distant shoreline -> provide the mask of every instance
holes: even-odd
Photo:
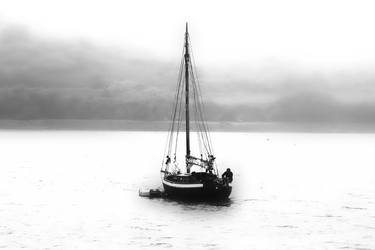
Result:
[[[47,120],[0,120],[0,130],[78,130],[119,131],[168,131],[169,127],[169,122],[165,121],[140,121],[118,120],[78,120],[51,119]],[[369,123],[315,123],[269,122],[231,122],[207,122],[211,131],[234,132],[300,132],[323,133],[375,133],[375,124]]]

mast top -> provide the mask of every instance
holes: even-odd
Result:
[[[188,22],[186,22],[186,35],[188,32]]]

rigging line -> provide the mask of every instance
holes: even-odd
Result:
[[[197,132],[198,132],[198,136],[199,142],[203,141],[203,145],[207,151],[207,147],[204,139],[202,135],[202,130],[200,118],[199,113],[199,103],[197,99],[197,95],[198,95],[194,77],[194,73],[193,72],[191,73],[192,77],[192,82],[194,98],[194,104],[196,119],[195,121],[198,129]],[[200,138],[201,137],[203,138]]]
[[[202,154],[203,154],[202,145],[203,141],[202,143],[201,134],[201,127],[199,121],[199,117],[197,105],[197,97],[196,88],[194,82],[193,74],[192,72],[193,91],[194,105],[194,109],[195,121],[194,119],[196,126],[197,130],[197,134],[199,149],[199,153]],[[205,146],[204,144],[203,146]]]
[[[174,153],[176,154],[177,152],[178,138],[180,130],[182,117],[182,98],[184,94],[184,91],[183,91],[185,84],[184,80],[182,80],[181,89],[180,94],[181,92],[181,96],[179,98],[178,117],[177,115],[177,128],[175,134],[176,132],[175,148]]]
[[[197,131],[199,132],[200,130],[199,118],[198,114],[197,101],[197,95],[195,86],[194,81],[194,76],[192,71],[191,73],[192,84],[193,90],[194,107],[195,114],[194,112],[195,116],[195,120],[194,120],[196,124],[198,129]]]
[[[195,61],[193,50],[194,49],[190,48],[191,49],[192,65],[191,65],[194,76],[193,75],[195,82],[196,80],[195,84],[197,85],[198,101],[201,105],[199,106],[200,110],[200,115],[202,115],[202,122],[204,123],[205,119],[204,120],[203,113],[204,113],[201,107],[202,105],[203,107],[203,102],[201,96],[201,91],[199,81],[197,74],[196,66]],[[205,130],[206,130],[206,126],[205,125]],[[202,124],[204,125],[206,124]]]
[[[184,94],[185,81],[183,80],[182,79],[182,84],[181,89],[182,87],[181,95],[178,115],[177,126],[176,136],[175,147],[174,154],[177,154],[178,139],[179,133],[180,128],[182,119],[182,102],[183,104],[182,98]]]
[[[200,153],[202,153],[202,141],[206,149],[207,151],[207,146],[203,136],[200,136],[200,131],[202,131],[201,125],[199,121],[199,109],[197,108],[197,104],[199,107],[199,103],[197,101],[197,90],[195,85],[194,87],[194,81],[195,75],[194,77],[193,69],[191,63],[188,66],[190,70],[190,74],[193,87],[194,102],[195,114],[195,122],[197,129],[197,135],[200,149]],[[189,49],[191,49],[191,43],[190,38],[188,35],[189,45],[190,43]],[[202,140],[201,139],[200,137],[202,137]]]
[[[172,110],[170,120],[171,121],[170,126],[168,132],[166,143],[164,151],[164,155],[162,161],[162,167],[164,163],[164,158],[166,157],[167,149],[168,147],[168,154],[170,154],[170,143],[173,139],[174,122],[175,116],[175,106],[173,110],[173,107]],[[182,54],[181,58],[179,71],[178,76],[175,93],[174,104],[176,104],[171,107],[177,105],[178,97],[178,92],[180,88],[179,86],[181,81],[182,73],[182,68],[184,49],[184,45],[182,49]]]
[[[203,125],[205,129],[206,134],[211,151],[212,155],[213,154],[212,143],[210,135],[208,126],[205,121],[204,116],[204,110],[201,92],[202,92],[200,87],[199,78],[196,76],[195,78],[197,83],[198,93],[201,104],[202,102],[200,113],[201,113]],[[190,48],[192,61],[192,67],[194,67],[194,70],[191,71],[196,73],[194,74],[197,74],[194,54],[192,48]]]
[[[199,105],[199,112],[201,121],[201,125],[203,129],[202,128],[203,133],[202,131],[202,136],[206,137],[205,138],[205,142],[207,143],[208,147],[208,151],[212,152],[211,151],[211,147],[209,137],[208,138],[209,133],[207,129],[207,127],[205,123],[205,121],[203,117],[201,108]]]
[[[198,111],[199,116],[200,114],[201,127],[203,127],[202,132],[202,136],[207,137],[203,139],[204,143],[205,143],[206,149],[210,154],[211,150],[211,146],[207,136],[207,130],[205,126],[203,116],[202,117],[201,103],[199,99],[199,93],[196,80],[196,78],[193,74],[193,87],[194,87],[196,92],[197,92],[198,99],[197,103]],[[192,72],[194,72],[193,70],[192,68]],[[206,145],[207,143],[207,147]]]
[[[205,122],[203,108],[203,103],[201,93],[200,86],[198,78],[196,74],[196,67],[195,60],[191,46],[190,47],[191,55],[192,59],[191,70],[193,87],[194,91],[196,116],[196,124],[198,125],[200,133],[201,134],[203,143],[205,144],[207,143],[209,148],[208,153],[212,152],[211,154],[213,154],[213,152],[212,148],[210,135],[207,124]],[[216,174],[219,175],[219,174],[216,162],[214,163]],[[198,95],[198,98],[195,96]],[[191,45],[191,41],[189,41],[190,43]],[[203,129],[201,128],[203,125]],[[206,137],[206,141],[205,139],[204,137]],[[190,39],[190,37],[187,38]],[[198,141],[201,142],[201,140]]]
[[[199,115],[199,111],[197,106],[200,105],[197,102],[196,97],[197,93],[196,92],[196,86],[192,85],[195,87],[193,87],[195,91],[195,109],[197,116],[197,120],[196,122],[198,126],[198,135],[200,140],[198,141],[202,142],[204,147],[206,151],[208,151],[207,144],[203,135],[203,130],[200,119]]]
[[[201,133],[202,129],[199,121],[198,119],[199,119],[197,116],[196,126],[197,124],[197,136],[199,144],[199,151],[202,156],[205,155],[206,155],[207,148],[206,144],[204,140],[204,137],[202,135],[202,131]],[[195,108],[196,110],[197,113],[197,108]],[[198,114],[197,115],[198,117]]]
[[[194,88],[195,109],[196,115],[197,133],[199,144],[200,154],[203,155],[203,154],[206,155],[206,147],[203,136],[202,135],[202,128],[200,123],[199,113],[197,105],[198,105],[197,101],[197,97],[196,88],[194,85],[193,90]],[[202,148],[203,146],[204,148],[204,149]]]
[[[173,134],[175,127],[175,123],[177,108],[178,104],[178,100],[177,99],[176,104],[173,117],[172,128],[170,133],[171,133],[169,144],[168,150],[168,154],[170,155],[171,147],[173,140],[174,132]],[[179,95],[179,91],[178,89],[178,93]]]
[[[208,138],[206,138],[208,142],[211,153],[213,153],[211,138],[209,129],[208,125],[204,116],[205,116],[204,113],[205,115],[203,108],[204,110],[203,105],[202,99],[200,96],[200,102],[202,102],[202,105],[200,105],[200,113],[202,121],[202,125],[203,125],[205,132],[205,136]],[[199,90],[199,86],[198,84],[198,88]]]
[[[176,111],[178,103],[178,98],[180,90],[181,81],[183,68],[183,59],[181,59],[180,66],[179,70],[178,81],[175,98],[174,103],[174,108],[172,118],[171,116],[172,121],[170,131],[169,141],[168,148],[168,155],[170,155],[171,151],[171,147],[173,139],[173,133],[175,126]],[[184,47],[182,53],[183,55],[184,53]]]
[[[173,104],[174,110],[172,110],[171,121],[174,121],[176,110],[175,112],[178,99],[179,92],[180,86],[182,75],[182,68],[183,60],[181,60],[180,65],[178,77],[176,86],[174,102]],[[173,126],[173,123],[172,124]]]
[[[196,123],[198,127],[198,136],[199,134],[202,138],[203,146],[205,147],[206,151],[209,151],[207,147],[207,143],[203,135],[202,131],[203,131],[199,115],[199,103],[197,98],[198,96],[197,89],[195,81],[193,71],[192,73],[192,82],[194,97],[194,102],[195,112],[197,117],[196,118]]]
[[[204,135],[208,138],[206,138],[208,143],[211,149],[210,141],[208,137],[209,134],[208,127],[205,122],[203,108],[202,109],[203,103],[199,95],[200,94],[198,82],[195,82],[196,87],[197,89],[198,97],[199,107],[198,105],[200,117],[202,122],[203,131],[206,133]]]
[[[210,133],[209,133],[207,124],[204,124],[204,120],[205,121],[203,117],[204,112],[201,110],[200,109],[200,113],[203,124],[204,127],[205,125],[205,131],[206,131],[205,135],[209,138],[206,139],[209,140],[210,140]],[[216,160],[214,163],[214,168],[217,176],[219,176],[219,172]],[[212,144],[208,140],[208,142],[210,149],[212,155],[213,155],[212,146]],[[195,87],[199,89],[200,85],[199,87],[199,82],[195,82],[196,86],[197,84],[198,86]],[[202,99],[200,100],[202,105],[199,107],[203,109],[203,104]],[[194,78],[198,81],[197,77]],[[198,94],[201,92],[197,91]]]

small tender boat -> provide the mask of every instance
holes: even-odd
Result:
[[[166,196],[171,198],[184,199],[215,200],[228,198],[232,190],[231,184],[232,180],[232,174],[229,169],[223,174],[223,178],[220,177],[213,152],[208,127],[205,121],[199,83],[196,75],[194,59],[191,52],[191,45],[188,30],[188,26],[186,23],[186,28],[183,52],[183,57],[181,61],[171,119],[171,123],[161,170],[162,176],[162,182]],[[178,151],[179,133],[182,128],[185,122],[185,141],[186,151],[183,161],[184,168],[179,166],[177,155],[182,153]],[[196,134],[196,151],[191,151],[191,139],[192,129]],[[190,99],[193,101],[191,106]]]

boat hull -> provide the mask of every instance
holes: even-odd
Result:
[[[199,200],[219,200],[228,199],[231,193],[232,189],[231,185],[226,185],[215,183],[186,184],[174,183],[167,180],[163,180],[163,185],[166,196],[172,198],[180,199]]]

